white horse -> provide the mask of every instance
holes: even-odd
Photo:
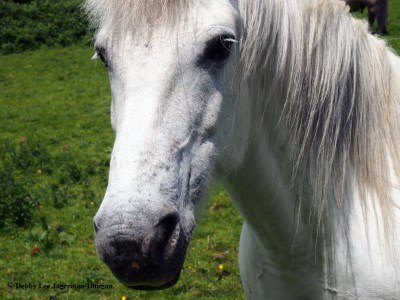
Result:
[[[107,66],[112,90],[112,125],[116,134],[106,195],[94,219],[98,254],[120,281],[134,289],[160,289],[170,287],[177,282],[195,223],[195,211],[212,177],[220,177],[244,220],[239,251],[239,264],[245,296],[250,299],[400,299],[400,224],[398,180],[400,176],[400,59],[379,39],[369,34],[366,23],[353,19],[343,1],[334,0],[86,0],[86,7],[97,32],[95,44],[97,55]]]

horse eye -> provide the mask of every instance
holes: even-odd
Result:
[[[216,63],[220,63],[224,61],[229,57],[233,43],[236,42],[235,37],[231,35],[227,34],[225,34],[216,37],[207,43],[206,48],[204,54],[204,58],[209,61],[215,62]]]
[[[103,63],[106,68],[108,68],[109,67],[107,58],[106,51],[105,49],[100,47],[96,47],[96,50],[95,48],[96,53],[99,58]]]

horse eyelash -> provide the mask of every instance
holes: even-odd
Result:
[[[95,49],[95,53],[93,57],[92,58],[93,60],[98,59],[100,59],[103,63],[104,65],[108,70],[109,66],[107,55],[104,48],[102,47],[98,47],[98,45]]]
[[[234,43],[238,43],[238,41],[236,39],[232,38],[227,38],[222,40],[225,41]]]
[[[96,50],[95,53],[91,58],[91,60],[95,60],[99,59],[99,56]]]

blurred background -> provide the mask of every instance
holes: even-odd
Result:
[[[147,293],[128,290],[116,281],[107,267],[98,259],[93,242],[92,219],[101,202],[107,183],[109,158],[114,137],[109,120],[110,92],[107,75],[101,62],[90,60],[94,53],[91,44],[93,33],[88,30],[88,25],[80,7],[81,0],[0,0],[0,299],[183,299],[204,298],[243,299],[237,263],[237,253],[242,220],[230,203],[224,189],[214,185],[202,219],[195,232],[182,273],[181,279],[176,286],[168,290]],[[387,33],[384,37],[392,47],[400,54],[400,0],[388,0]],[[112,285],[113,289],[40,289],[36,286],[35,290],[16,288],[18,284],[85,284]],[[368,7],[354,13],[357,18],[368,18]],[[376,21],[371,30],[377,30]]]

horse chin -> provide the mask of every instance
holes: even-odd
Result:
[[[178,282],[184,262],[186,257],[186,253],[189,243],[186,236],[182,234],[179,238],[178,243],[172,253],[166,258],[159,257],[160,261],[155,261],[149,258],[142,257],[142,260],[131,257],[135,264],[129,264],[129,260],[125,260],[124,263],[117,265],[113,264],[109,265],[111,270],[114,275],[122,284],[131,289],[140,290],[160,290],[169,288],[173,286]]]
[[[181,271],[179,271],[174,277],[165,283],[160,285],[153,285],[149,284],[143,285],[142,284],[136,285],[126,285],[128,288],[136,290],[148,290],[146,291],[155,290],[161,290],[169,288],[175,285],[178,281],[179,280]]]
[[[181,262],[179,262],[177,266],[170,266],[164,270],[156,269],[152,272],[149,270],[147,270],[148,275],[150,273],[157,276],[145,276],[145,278],[138,278],[134,273],[130,280],[124,277],[124,279],[119,276],[120,275],[113,272],[117,279],[128,288],[138,290],[161,290],[169,288],[175,285],[179,280],[184,260],[184,257]],[[165,270],[170,269],[167,271]]]

